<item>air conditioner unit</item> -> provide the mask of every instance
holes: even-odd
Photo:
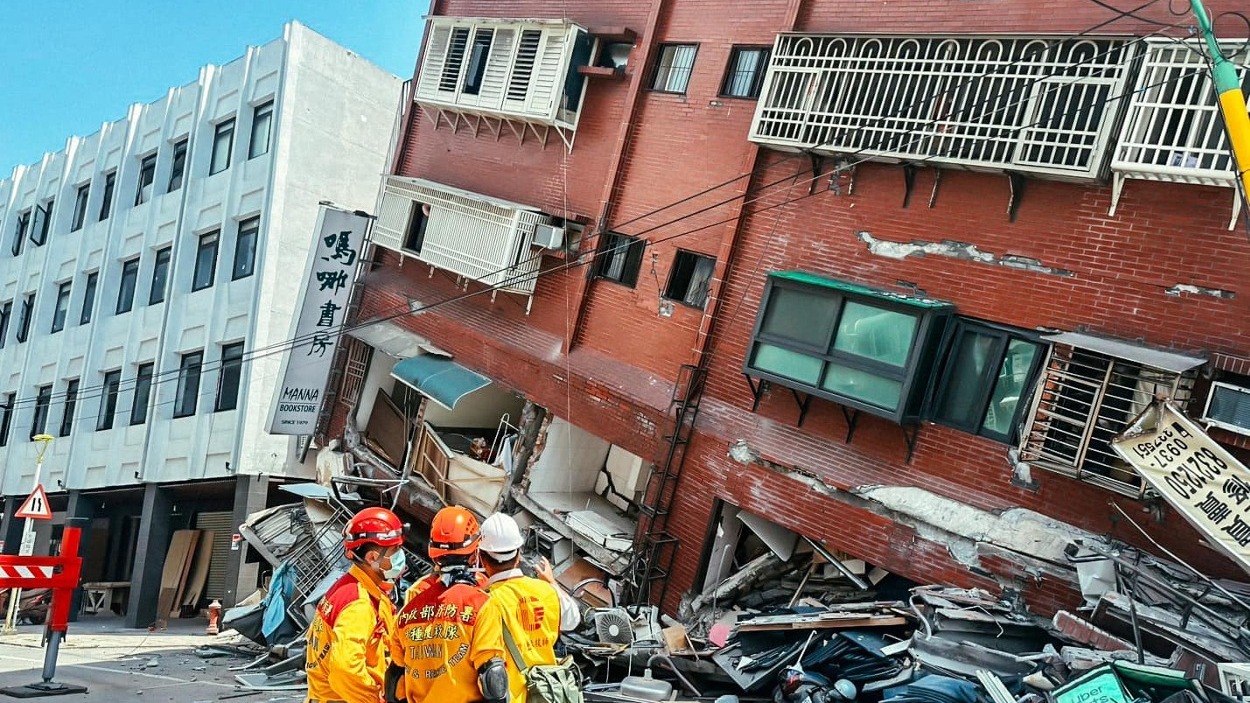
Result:
[[[560,249],[564,244],[565,228],[546,224],[536,224],[533,242],[534,246],[550,249]]]
[[[1225,430],[1244,435],[1250,435],[1250,389],[1223,382],[1213,382],[1203,414],[1202,421]]]

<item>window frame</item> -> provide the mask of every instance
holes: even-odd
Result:
[[[5,402],[0,405],[0,447],[4,447],[8,445],[11,434],[13,418],[15,414],[16,392],[9,392],[5,397]]]
[[[220,251],[220,229],[206,232],[198,236],[197,241],[196,255],[192,272],[191,293],[213,287],[216,276],[217,261]],[[207,280],[201,284],[200,280],[201,268],[203,262],[202,253],[211,248],[212,254],[208,265]],[[211,238],[211,247],[206,245],[206,241]]]
[[[732,45],[717,97],[723,98],[754,101],[759,99],[765,79],[767,75],[773,47],[769,45],[747,45]],[[738,95],[728,92],[736,72],[735,68],[736,60],[740,53],[749,52],[763,52],[762,60],[757,69],[757,73],[752,79],[749,90],[747,95]]]
[[[103,381],[101,385],[100,410],[97,417],[96,432],[114,429],[117,406],[120,390],[122,373],[121,369],[115,369],[103,373]]]
[[[1040,333],[967,317],[960,316],[951,321],[946,335],[926,403],[928,409],[926,416],[929,421],[967,433],[1010,445],[1018,443],[1020,425],[1029,408],[1042,369],[1049,354],[1049,344],[1041,339]],[[978,383],[977,397],[973,404],[975,415],[964,424],[944,416],[940,412],[954,379],[952,374],[962,337],[966,331],[990,337],[995,340],[991,356],[987,357],[986,366]],[[985,428],[984,424],[1002,368],[1013,341],[1021,341],[1035,345],[1037,352],[1025,374],[1008,433],[1003,434]]]
[[[36,247],[40,247],[45,245],[51,232],[51,221],[55,199],[49,198],[42,204],[38,205],[33,209],[29,235],[31,243]]]
[[[665,42],[657,45],[656,58],[650,70],[650,76],[648,82],[648,88],[649,92],[672,95],[687,95],[690,82],[693,76],[693,69],[697,62],[700,44],[693,42]],[[674,59],[677,50],[682,48],[692,48],[693,52],[689,67],[686,71],[685,80],[680,90],[675,90],[657,87],[663,66],[664,54],[666,49],[674,49]],[[669,83],[668,77],[671,77],[673,66],[669,65],[669,74],[664,83]]]
[[[121,262],[121,272],[119,283],[118,295],[115,308],[115,316],[131,312],[134,307],[134,299],[136,294],[141,257],[136,256]],[[126,295],[127,284],[129,280],[129,295]]]
[[[72,232],[80,230],[85,224],[86,217],[89,206],[91,182],[87,182],[76,189],[75,203],[70,230]]]
[[[34,208],[19,212],[16,218],[14,239],[11,245],[10,250],[14,257],[18,256],[22,253],[24,242],[30,228],[30,224]]]
[[[210,156],[208,175],[211,176],[228,170],[231,165],[234,140],[237,120],[233,117],[219,121],[214,126],[214,134]],[[224,162],[219,164],[218,159],[220,152],[219,147],[224,137],[225,141]]]
[[[9,329],[11,325],[13,304],[14,300],[11,299],[6,301],[0,302],[0,349],[4,348],[6,343]]]
[[[234,343],[222,345],[216,394],[214,404],[214,412],[220,412],[238,409],[239,394],[242,386],[242,369],[245,344],[242,340]],[[232,380],[233,389],[228,399],[224,393],[227,389],[228,378]]]
[[[35,300],[36,296],[34,292],[29,292],[23,298],[15,338],[18,343],[25,343],[29,338],[30,329],[33,325]]]
[[[942,301],[908,297],[849,282],[798,272],[779,272],[768,276],[743,361],[743,374],[749,378],[756,378],[904,425],[918,424],[924,417],[926,392],[934,372],[936,359],[954,306]],[[899,397],[895,408],[889,408],[787,377],[753,365],[759,344],[766,344],[819,360],[822,364],[817,381],[822,384],[833,362],[849,369],[899,383]],[[839,330],[848,301],[884,311],[906,314],[917,319],[904,364],[898,366],[836,348]],[[778,290],[789,290],[826,297],[838,307],[832,320],[828,339],[820,347],[763,332],[772,299]]]
[[[104,174],[105,180],[101,204],[98,214],[97,221],[104,221],[110,217],[115,193],[117,171],[115,169]]]
[[[138,206],[148,202],[152,199],[154,192],[155,176],[159,153],[155,151],[141,157],[135,196],[134,206]]]
[[[50,328],[50,334],[58,333],[64,329],[66,324],[70,303],[72,296],[72,280],[61,282],[57,284],[57,294],[52,321]]]
[[[610,231],[602,235],[603,241],[597,253],[594,268],[594,278],[604,280],[630,288],[636,288],[642,261],[648,242],[641,238]],[[617,256],[625,256],[619,278],[609,275],[609,271]],[[620,251],[622,241],[630,242]]]
[[[68,379],[66,383],[65,398],[63,406],[63,412],[58,435],[60,437],[67,437],[72,431],[74,416],[76,410],[80,381],[76,378],[72,379]]]
[[[130,413],[129,426],[145,425],[150,407],[151,393],[154,375],[154,361],[138,364]]]
[[[198,402],[199,388],[202,381],[203,367],[203,349],[184,353],[180,355],[175,398],[173,412],[173,419],[194,416],[198,409]],[[189,400],[191,406],[186,406]],[[193,358],[195,362],[189,364]]]
[[[236,226],[236,239],[232,262],[231,281],[238,280],[252,276],[255,272],[256,256],[258,245],[260,225],[260,216],[256,215],[239,221]],[[240,272],[240,257],[242,253],[247,253],[246,270]],[[243,247],[245,234],[250,236],[250,248]]]
[[[99,271],[93,271],[86,274],[85,287],[82,306],[80,312],[79,325],[89,324],[92,320],[94,313],[95,299],[97,294]]]
[[[170,176],[168,180],[166,193],[175,192],[183,187],[185,180],[187,155],[189,146],[189,137],[183,137],[173,143],[172,148]]]
[[[46,433],[47,427],[47,422],[49,418],[53,384],[48,384],[37,387],[36,397],[30,435],[32,440],[37,435]]]
[[[148,305],[156,305],[164,302],[167,296],[172,257],[172,244],[156,250],[149,290]]]
[[[705,309],[710,292],[711,282],[715,274],[716,258],[710,255],[690,250],[678,249],[674,254],[673,264],[670,268],[661,297],[681,305],[695,309],[701,310]],[[694,282],[694,276],[699,268],[699,263],[710,262],[711,269],[703,287],[701,303],[696,304],[689,301],[690,287]],[[678,296],[673,295],[673,286],[677,281],[676,277],[682,264],[680,260],[683,256],[691,258],[689,264],[691,268],[684,295]]]
[[[248,160],[254,159],[269,153],[271,146],[272,130],[274,114],[274,101],[272,98],[253,107],[252,121],[249,139]],[[264,144],[263,151],[257,151],[257,138],[259,134],[257,127],[262,117],[264,118]]]

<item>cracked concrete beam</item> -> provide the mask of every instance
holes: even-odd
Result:
[[[1072,271],[1048,266],[1034,258],[1011,254],[999,255],[981,250],[973,244],[951,240],[945,240],[941,242],[929,242],[918,240],[910,242],[894,242],[875,238],[869,231],[858,231],[857,237],[867,248],[870,253],[883,257],[895,259],[932,255],[941,256],[1043,274],[1070,277],[1076,275]]]
[[[1222,299],[1226,299],[1230,300],[1236,297],[1235,292],[1228,290],[1202,287],[1190,284],[1183,284],[1179,283],[1165,290],[1165,294],[1171,296],[1180,296],[1183,294],[1207,296]]]

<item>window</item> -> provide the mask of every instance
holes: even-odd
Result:
[[[16,340],[20,343],[27,341],[32,321],[35,301],[35,293],[32,292],[27,294],[23,300],[19,315],[16,333]]]
[[[257,106],[254,111],[250,137],[248,158],[251,159],[268,153],[270,146],[271,132],[274,106],[272,100],[262,105]]]
[[[416,253],[420,253],[423,245],[430,214],[430,205],[415,201],[411,203],[409,219],[405,230],[404,249]]]
[[[110,215],[116,179],[116,172],[113,171],[106,174],[103,194],[98,219],[100,221],[107,219]]]
[[[45,434],[52,392],[52,385],[45,385],[38,388],[37,392],[31,431],[30,435],[32,440],[36,435]]]
[[[149,406],[154,367],[154,363],[139,364],[136,380],[134,395],[132,401],[130,426],[145,424]]]
[[[76,409],[77,399],[79,388],[79,379],[72,379],[67,382],[65,394],[64,410],[58,436],[63,437],[67,436],[71,433]]]
[[[1022,411],[1028,404],[1043,354],[1043,347],[1033,335],[961,319],[955,325],[936,390],[932,407],[932,420],[970,433],[984,436],[1004,442],[1013,442]]]
[[[706,302],[710,281],[714,271],[715,261],[713,257],[686,251],[677,251],[664,293],[664,297],[694,307],[702,309]]]
[[[67,281],[59,284],[55,308],[50,333],[56,333],[60,331],[64,328],[69,306],[72,288],[72,283]]]
[[[1160,393],[1166,394],[1183,407],[1191,396],[1197,368],[1204,361],[1071,332],[1047,337],[1055,342],[1041,382],[1032,400],[1036,409],[1021,437],[1020,460],[1122,493],[1139,496],[1142,488],[1138,474],[1115,454],[1109,443]]]
[[[725,97],[745,98],[752,99],[758,98],[769,61],[771,49],[766,47],[734,47],[731,52],[725,78],[721,88],[720,94]]]
[[[121,280],[117,299],[116,314],[122,314],[132,310],[137,283],[140,259],[136,257],[123,263]]]
[[[938,345],[952,308],[948,303],[907,297],[846,282],[828,279],[801,272],[783,272],[770,276],[745,364],[747,377],[756,377],[901,423],[919,420],[932,364],[933,351]]]
[[[157,159],[157,154],[153,153],[143,158],[141,163],[134,205],[138,206],[151,200]]]
[[[98,278],[98,272],[92,272],[87,274],[85,286],[84,297],[80,317],[80,324],[88,324],[92,318]]]
[[[89,200],[90,190],[90,183],[78,187],[75,203],[73,216],[71,224],[71,231],[76,231],[82,228],[85,222]]]
[[[18,214],[16,222],[16,227],[14,239],[11,246],[11,251],[14,256],[20,256],[25,238],[28,232],[31,216],[31,211],[28,211]]]
[[[50,199],[44,205],[36,207],[33,213],[33,219],[30,231],[30,239],[35,246],[42,246],[46,243],[50,228],[54,201]]]
[[[469,28],[457,27],[451,31],[450,39],[439,80],[439,89],[446,91],[455,91],[462,66],[470,32]]]
[[[478,95],[481,89],[482,81],[485,75],[488,58],[495,30],[480,28],[475,33],[462,89],[462,94]]]
[[[219,237],[219,231],[213,231],[200,236],[198,246],[193,274],[192,291],[197,291],[212,286],[214,281]]]
[[[259,228],[259,217],[254,217],[240,222],[238,226],[232,271],[232,280],[236,280],[251,276],[254,272],[256,250]]]
[[[171,257],[171,247],[166,247],[157,251],[152,278],[148,304],[153,305],[160,303],[165,300]]]
[[[240,342],[222,347],[222,354],[219,380],[215,405],[215,411],[234,410],[237,406],[239,389],[241,380],[242,360],[244,344]]]
[[[100,409],[96,427],[97,431],[113,429],[116,412],[118,397],[120,391],[121,375],[121,370],[105,372],[102,392]]]
[[[8,334],[12,310],[12,300],[0,304],[0,349],[4,348]]]
[[[16,393],[10,391],[5,398],[3,405],[0,405],[0,447],[7,446],[11,429],[13,416],[15,413]]]
[[[228,169],[230,165],[235,123],[233,118],[216,125],[210,163],[209,176]]]
[[[633,288],[636,284],[646,243],[640,239],[611,232],[603,234],[604,240],[596,265],[595,272],[596,277],[608,279]]]
[[[196,411],[198,398],[203,356],[203,352],[193,352],[182,355],[179,370],[177,389],[174,408],[174,417],[179,418],[194,415]]]
[[[657,63],[651,85],[651,89],[655,91],[682,94],[686,92],[697,50],[697,45],[689,44],[660,44]]]
[[[179,190],[182,186],[184,177],[188,144],[188,140],[184,138],[173,145],[173,153],[171,165],[171,172],[166,192],[173,192]]]

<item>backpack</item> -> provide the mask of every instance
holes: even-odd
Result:
[[[505,621],[503,628],[503,639],[513,659],[520,668],[526,684],[528,703],[583,703],[582,678],[579,669],[571,656],[566,656],[557,660],[556,664],[531,666],[526,663]]]

